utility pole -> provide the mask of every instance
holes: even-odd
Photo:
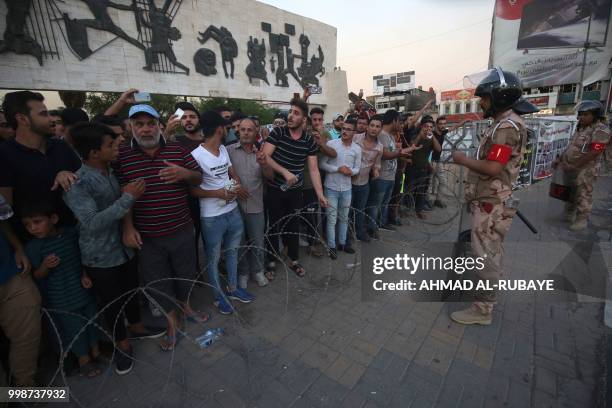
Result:
[[[583,59],[581,68],[580,79],[578,86],[576,102],[578,102],[582,99],[584,84],[583,86],[587,55],[588,49],[591,48],[589,42],[590,31],[591,25],[592,15],[592,11],[590,11],[588,22],[586,39],[584,44],[583,53]]]

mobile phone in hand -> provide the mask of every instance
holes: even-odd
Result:
[[[181,119],[184,114],[184,110],[180,109],[182,108],[177,108],[177,109],[174,114],[179,120]]]
[[[151,97],[150,93],[146,92],[137,92],[135,93],[134,94],[134,98],[135,102],[140,103],[146,102],[150,102],[151,101]]]

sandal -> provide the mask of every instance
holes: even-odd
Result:
[[[89,362],[84,365],[79,367],[79,371],[80,375],[89,379],[93,378],[101,374],[101,371],[97,364],[92,360],[89,361]]]
[[[186,320],[192,323],[200,324],[205,323],[209,321],[211,317],[211,315],[207,313],[203,313],[198,311],[195,311],[191,314],[185,314],[185,316]]]
[[[177,347],[182,336],[183,335],[179,332],[173,336],[166,334],[165,334],[163,338],[162,343],[160,343],[160,347],[161,351],[165,352],[169,352],[174,351],[176,347]]]
[[[306,272],[303,266],[297,261],[295,261],[288,267],[299,277],[304,277],[306,274]]]

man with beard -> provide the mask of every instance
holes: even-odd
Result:
[[[427,196],[429,163],[428,158],[432,151],[437,153],[441,152],[441,147],[438,141],[433,135],[434,121],[429,115],[421,121],[418,134],[411,140],[412,145],[422,147],[413,153],[411,165],[406,170],[406,178],[408,185],[408,191],[415,206],[416,215],[421,219],[427,219],[424,213],[426,200]]]
[[[194,105],[188,102],[180,102],[175,105],[175,110],[181,108],[184,112],[180,120],[182,127],[186,133],[177,135],[175,140],[189,152],[192,152],[199,147],[204,140],[200,124],[200,115]],[[194,240],[195,242],[196,267],[199,271],[200,260],[199,257],[198,244],[201,234],[200,210],[199,199],[190,195],[188,199],[191,217],[194,224],[195,232]]]
[[[68,191],[76,179],[75,172],[81,167],[81,160],[67,143],[52,137],[49,114],[41,94],[28,91],[19,91],[6,94],[2,107],[9,125],[17,132],[15,138],[0,144],[0,193],[15,210],[12,226],[19,237],[24,240],[29,236],[22,225],[20,210],[26,202],[46,201],[57,208],[61,224],[75,224],[74,216],[62,200],[62,189]]]
[[[116,175],[122,186],[139,179],[144,179],[146,186],[144,193],[123,220],[123,241],[126,246],[140,249],[138,260],[145,284],[152,285],[152,296],[161,309],[165,311],[168,322],[167,334],[160,346],[163,351],[172,351],[176,346],[179,334],[179,316],[176,309],[177,304],[187,318],[200,322],[206,321],[208,316],[195,311],[188,305],[196,269],[194,254],[195,248],[193,237],[194,231],[188,203],[189,187],[199,185],[202,178],[201,170],[190,153],[176,142],[166,142],[161,136],[158,113],[152,106],[141,104],[130,107],[129,114],[133,136],[131,143],[121,145],[118,158],[115,164]]]
[[[363,112],[361,113],[360,113],[357,119],[357,127],[355,133],[355,135],[362,134],[364,134],[367,130],[369,123],[369,118],[367,113]]]
[[[299,218],[296,214],[303,206],[302,190],[304,177],[303,173],[307,164],[311,180],[321,206],[325,208],[329,205],[323,193],[317,158],[318,147],[313,137],[306,132],[304,127],[308,113],[308,104],[298,97],[291,100],[287,126],[275,128],[270,134],[263,148],[265,154],[274,172],[274,178],[268,181],[268,192],[270,207],[272,233],[270,237],[274,249],[279,254],[279,234],[284,235],[288,250],[289,268],[300,277],[305,276],[306,272],[303,266],[299,263]]]

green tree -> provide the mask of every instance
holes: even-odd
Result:
[[[198,98],[191,101],[201,113],[220,106],[226,106],[235,111],[240,111],[248,116],[258,116],[262,125],[272,123],[274,116],[279,110],[270,108],[269,108],[257,101],[240,99],[229,99],[216,97],[214,98]]]
[[[248,116],[258,116],[262,125],[272,123],[274,116],[279,110],[269,108],[257,101],[240,99],[229,99],[216,97],[214,98],[190,98],[190,100],[198,110],[201,113],[220,106],[227,106],[234,111],[239,110]],[[93,116],[99,114],[103,114],[105,110],[118,100],[121,94],[114,92],[104,92],[100,93],[88,92],[86,98],[84,108]],[[170,116],[174,113],[176,103],[185,99],[182,97],[173,95],[151,94],[151,100],[150,104],[159,112],[163,121],[167,121]],[[122,115],[126,117],[130,107],[126,107]]]
[[[109,107],[119,99],[121,93],[112,92],[94,93],[89,92],[87,95],[85,103],[85,109],[93,116],[104,113]],[[150,105],[154,107],[160,114],[163,121],[167,120],[171,114],[175,111],[174,107],[177,102],[184,99],[175,95],[155,94],[151,94],[151,100]],[[122,113],[122,115],[126,116],[130,107],[126,107]]]

